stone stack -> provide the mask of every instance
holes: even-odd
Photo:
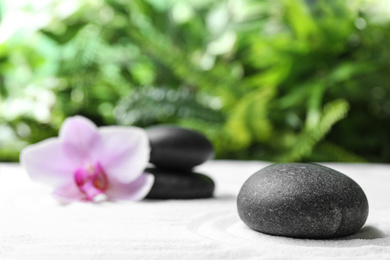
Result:
[[[214,150],[212,145],[206,137],[198,132],[183,128],[172,126],[157,126],[146,129],[151,146],[150,163],[155,166],[146,169],[147,173],[154,175],[155,179],[154,185],[149,193],[146,197],[148,199],[187,199],[208,198],[213,196],[215,185],[213,180],[209,177],[203,174],[194,172],[193,168],[205,162],[214,156]]]

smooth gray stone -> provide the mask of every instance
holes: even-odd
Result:
[[[146,197],[146,199],[190,199],[209,198],[213,196],[215,185],[213,180],[209,177],[205,175],[197,173],[191,172],[177,172],[166,170],[159,169],[155,168],[148,168],[144,171],[154,175],[155,179],[154,183],[149,193]]]
[[[368,203],[365,193],[355,181],[343,174],[330,168],[314,164],[298,163],[288,163],[284,164],[276,164],[266,167],[252,175],[243,185],[239,193],[237,200],[238,213],[243,222],[251,228],[258,231],[268,234],[299,238],[316,238],[320,239],[346,236],[356,233],[364,224],[368,216]]]
[[[146,129],[147,135],[148,135],[151,147],[150,162],[159,168],[178,170],[188,170],[196,166],[201,164],[210,159],[214,156],[214,150],[212,145],[206,137],[200,133],[192,130],[171,126],[158,126]]]

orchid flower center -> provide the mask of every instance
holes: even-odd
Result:
[[[80,191],[86,195],[86,200],[92,201],[92,200],[96,199],[96,196],[103,194],[106,189],[107,191],[108,185],[108,180],[106,175],[104,171],[99,162],[94,165],[89,164],[85,167],[81,167],[76,170],[74,174],[74,178],[77,185]]]

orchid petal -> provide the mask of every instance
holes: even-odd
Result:
[[[99,131],[102,143],[102,148],[99,155],[100,156],[99,160],[104,170],[110,178],[117,182],[128,183],[138,178],[142,174],[148,163],[150,154],[150,145],[146,133],[143,129],[135,127],[112,127],[102,127]]]
[[[71,157],[75,160],[82,160],[84,164],[93,162],[97,160],[101,149],[101,145],[100,138],[97,128],[92,121],[83,117],[79,116],[74,116],[66,119],[63,124],[60,130],[60,139],[62,140],[66,154]]]
[[[66,183],[58,187],[53,191],[52,195],[58,200],[62,202],[69,203],[71,202],[84,200],[86,196],[82,193],[74,183],[70,182],[71,183]]]
[[[111,200],[128,200],[137,201],[143,199],[149,192],[153,185],[154,181],[154,176],[146,173],[141,175],[136,179],[132,182],[126,184],[119,182],[112,182],[110,188],[105,192]]]
[[[56,187],[65,183],[73,182],[73,172],[78,166],[78,161],[75,161],[69,158],[64,151],[62,144],[57,138],[51,138],[39,143],[29,146],[22,151],[20,158],[21,163],[25,168],[32,179],[46,183]]]
[[[59,138],[52,138],[26,148],[21,152],[21,162],[32,179],[48,183],[54,187],[53,196],[64,202],[69,202],[80,200],[97,201],[100,196],[111,199],[122,199],[139,200],[145,197],[153,185],[154,177],[143,173],[149,161],[150,151],[150,145],[146,133],[143,129],[135,127],[105,127],[98,130],[92,121],[80,116],[75,116],[65,120],[60,130]]]

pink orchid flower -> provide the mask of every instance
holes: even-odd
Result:
[[[145,197],[152,187],[154,180],[153,176],[143,172],[149,162],[150,146],[146,133],[143,129],[135,127],[110,126],[97,128],[90,120],[80,116],[67,118],[60,129],[59,138],[51,138],[25,148],[21,154],[21,163],[27,171],[31,179],[44,182],[54,187],[53,195],[58,199],[65,202],[80,200],[93,201],[103,197],[109,200],[139,200]]]

